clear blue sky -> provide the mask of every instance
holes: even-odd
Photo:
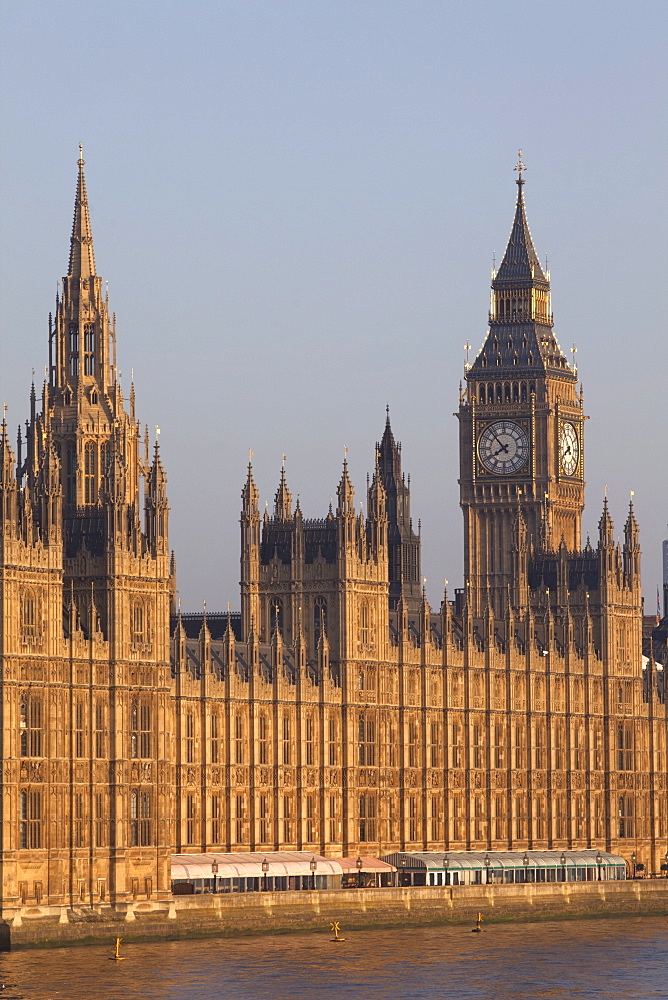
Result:
[[[461,584],[462,518],[458,505],[456,408],[466,339],[478,350],[486,331],[492,253],[502,254],[513,217],[517,148],[525,150],[527,210],[538,254],[550,260],[556,335],[566,351],[575,341],[587,412],[585,528],[595,534],[606,482],[616,527],[621,532],[631,489],[640,523],[647,610],[654,610],[668,512],[666,299],[667,7],[663,0],[547,3],[413,0],[169,2],[3,0],[0,15],[2,174],[0,389],[14,426],[27,415],[31,368],[40,376],[47,357],[47,317],[67,263],[79,141],[83,142],[98,271],[109,283],[126,389],[134,366],[139,417],[161,427],[181,596],[188,609],[238,607],[239,506],[249,447],[262,497],[272,504],[284,452],[289,484],[307,516],[323,516],[339,479],[344,443],[360,500],[388,404],[412,484],[413,518],[422,520],[424,570],[432,603],[440,601],[443,577]]]

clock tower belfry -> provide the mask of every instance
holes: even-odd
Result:
[[[472,365],[467,364],[458,417],[460,426],[460,503],[464,516],[464,551],[466,596],[472,616],[479,617],[489,603],[498,617],[504,613],[509,599],[516,606],[523,604],[517,589],[521,557],[565,546],[571,553],[581,548],[581,518],[584,502],[583,398],[578,390],[576,365],[569,365],[553,333],[549,272],[541,266],[534,248],[526,216],[523,192],[525,167],[521,152],[516,168],[518,192],[515,215],[506,251],[498,270],[493,271],[489,328],[484,344]]]

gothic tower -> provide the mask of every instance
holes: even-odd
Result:
[[[503,615],[521,569],[523,554],[556,550],[563,540],[568,551],[579,551],[584,494],[583,439],[584,417],[582,395],[577,391],[577,370],[567,362],[553,332],[549,276],[538,261],[527,222],[523,193],[525,168],[521,156],[516,167],[518,192],[515,215],[507,248],[499,269],[493,273],[489,329],[480,353],[466,371],[466,389],[460,404],[460,502],[464,515],[465,596],[475,619],[481,617],[489,600],[498,618]],[[522,605],[517,592],[513,603]]]
[[[395,441],[390,422],[388,405],[386,424],[381,442],[376,444],[379,469],[387,500],[389,570],[390,592],[390,608],[395,609],[401,597],[406,602],[406,606],[411,613],[416,613],[422,601],[420,563],[420,536],[414,532],[410,510],[410,475],[407,482],[401,468],[401,444]]]

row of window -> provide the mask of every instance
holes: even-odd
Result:
[[[20,738],[20,756],[25,757],[45,757],[45,739],[42,698],[38,695],[26,694],[21,698],[19,716]],[[130,710],[129,754],[131,758],[152,758],[154,742],[152,706],[145,701],[133,700]],[[109,756],[107,706],[99,702],[93,708],[93,728],[91,736],[91,755],[101,760]],[[72,738],[74,758],[88,757],[88,738],[87,703],[82,697],[74,702]]]
[[[45,827],[43,813],[42,790],[21,790],[19,797],[19,846],[23,849],[39,849],[46,846],[44,838]],[[151,790],[131,789],[129,803],[129,838],[131,846],[149,846],[153,843],[152,812],[152,794]],[[86,832],[90,818],[87,813],[86,798],[83,793],[75,792],[72,798],[72,843],[75,848],[86,846],[88,841]],[[109,845],[109,821],[105,805],[105,794],[95,792],[92,802],[93,838],[95,847],[104,847]]]

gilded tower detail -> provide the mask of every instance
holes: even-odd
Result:
[[[134,387],[126,409],[116,365],[116,328],[95,264],[84,169],[80,155],[69,265],[49,331],[49,368],[39,402],[33,386],[27,432],[12,449],[5,420],[0,438],[0,660],[2,691],[2,914],[19,921],[28,909],[53,913],[111,906],[131,916],[134,905],[165,907],[170,896],[170,852],[304,850],[378,855],[392,851],[598,847],[637,857],[656,869],[668,836],[667,769],[668,689],[652,656],[643,662],[639,534],[630,505],[620,546],[605,499],[594,546],[580,537],[584,495],[584,410],[577,378],[553,334],[549,277],[535,254],[524,206],[524,164],[518,162],[517,201],[508,247],[494,278],[487,339],[466,374],[460,402],[460,496],[464,519],[465,586],[432,610],[420,581],[420,535],[411,521],[410,490],[389,418],[376,446],[362,514],[345,458],[334,503],[320,518],[307,518],[293,498],[284,462],[272,511],[261,512],[251,463],[241,495],[241,611],[222,614],[173,613],[174,563],[169,551],[167,486],[157,441],[151,452],[135,416]]]

